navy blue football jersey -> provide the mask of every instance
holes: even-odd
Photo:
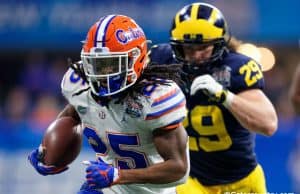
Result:
[[[254,148],[255,134],[244,128],[224,106],[215,102],[209,101],[207,96],[200,91],[191,97],[186,92],[188,114],[184,124],[189,136],[191,167],[190,175],[197,178],[203,185],[219,185],[233,182],[245,177],[256,167],[257,163]],[[256,61],[244,55],[232,52],[226,52],[221,59],[210,65],[209,69],[206,73],[211,74],[219,83],[232,92],[236,94],[245,90],[254,89],[263,89],[264,85],[264,80],[260,65]],[[170,44],[162,44],[152,48],[149,57],[152,64],[168,64],[177,62],[173,55]],[[182,89],[186,91],[185,84]]]

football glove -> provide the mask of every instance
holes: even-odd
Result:
[[[229,91],[227,90],[210,75],[208,74],[200,76],[199,76],[194,79],[192,83],[191,88],[190,94],[193,95],[197,93],[199,91],[203,91],[204,94],[208,96],[209,100],[219,103],[223,104],[226,107],[228,107],[231,103],[233,96],[233,94]]]
[[[29,154],[28,159],[31,164],[39,174],[46,176],[46,175],[50,175],[62,173],[68,169],[68,166],[62,167],[57,167],[53,165],[46,165],[42,163],[43,159],[45,152],[44,153],[44,149],[41,144],[39,147],[39,148],[34,150]]]
[[[102,189],[110,186],[117,183],[119,179],[119,170],[111,165],[107,164],[102,160],[98,157],[98,161],[83,161],[87,164],[88,162],[88,166],[86,169],[86,177],[88,185],[88,189]]]

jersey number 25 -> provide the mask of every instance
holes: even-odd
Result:
[[[139,138],[137,134],[123,134],[107,133],[106,137],[108,141],[108,147],[101,139],[97,134],[95,130],[89,127],[85,127],[83,133],[88,139],[89,143],[97,154],[106,155],[110,151],[109,146],[115,154],[119,156],[116,160],[117,166],[122,169],[142,168],[146,168],[148,165],[146,154],[135,149],[140,146],[139,142]]]

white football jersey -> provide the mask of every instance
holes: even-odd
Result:
[[[87,137],[89,142],[97,156],[101,156],[104,161],[118,168],[124,169],[145,168],[154,164],[163,162],[163,158],[158,153],[153,142],[153,130],[160,128],[164,129],[173,128],[180,124],[186,115],[185,100],[184,95],[176,83],[172,82],[166,85],[149,86],[143,90],[144,95],[139,95],[133,100],[130,96],[120,100],[116,99],[111,100],[107,105],[101,105],[94,100],[91,95],[91,91],[88,84],[83,81],[72,69],[69,69],[64,76],[61,84],[62,92],[70,104],[74,106],[81,119],[83,127],[83,134]],[[175,187],[167,187],[167,185],[139,184],[130,184],[126,185],[115,185],[102,191],[105,193],[141,193],[146,194],[163,193],[175,193]]]

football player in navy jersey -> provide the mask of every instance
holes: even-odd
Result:
[[[190,176],[186,184],[177,187],[177,193],[182,194],[238,192],[249,193],[266,193],[266,188],[263,168],[258,164],[254,150],[255,133],[267,136],[273,135],[277,128],[277,116],[272,104],[263,92],[264,80],[260,64],[248,57],[230,50],[229,42],[230,38],[225,18],[217,8],[211,5],[203,3],[194,3],[184,7],[178,11],[173,20],[173,24],[170,31],[170,44],[164,44],[153,46],[149,54],[150,64],[165,64],[182,63],[182,69],[181,76],[185,83],[181,86],[186,95],[187,101],[188,116],[185,120],[184,125],[188,132],[190,149],[191,165]]]

